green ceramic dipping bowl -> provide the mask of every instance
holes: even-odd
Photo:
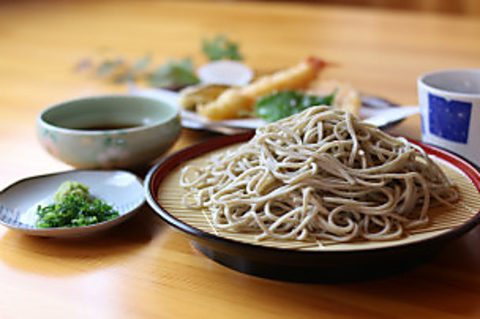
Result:
[[[147,165],[163,154],[172,146],[179,136],[181,131],[181,124],[178,107],[161,101],[144,97],[128,95],[105,95],[76,99],[60,103],[52,106],[40,113],[37,123],[37,134],[40,142],[51,155],[64,162],[78,168],[131,168]]]

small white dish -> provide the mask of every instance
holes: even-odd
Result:
[[[254,73],[252,69],[246,65],[242,63],[234,61],[226,60],[221,60],[219,61],[213,61],[206,64],[200,67],[198,71],[198,76],[202,83],[209,84],[217,84],[235,86],[242,86],[248,84],[252,80]]]
[[[143,183],[137,176],[129,172],[117,170],[108,171],[86,170],[75,170],[64,172],[27,178],[13,184],[0,192],[0,224],[14,230],[30,235],[46,237],[69,237],[89,235],[114,226],[124,221],[135,213],[145,202]],[[111,220],[88,226],[51,228],[37,228],[35,224],[37,220],[37,205],[47,206],[53,202],[53,196],[62,183],[67,181],[74,181],[82,183],[89,187],[89,192],[96,198],[101,199],[118,211],[120,216]]]

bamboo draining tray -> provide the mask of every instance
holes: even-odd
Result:
[[[157,201],[168,213],[181,222],[206,233],[240,242],[268,247],[307,251],[353,251],[393,247],[421,241],[440,235],[458,227],[470,220],[480,212],[480,196],[479,192],[473,183],[461,170],[450,163],[438,157],[432,157],[456,184],[460,192],[460,200],[451,207],[445,206],[434,207],[429,210],[429,221],[428,226],[410,231],[407,236],[397,240],[387,241],[361,241],[350,243],[338,243],[327,240],[312,242],[297,242],[272,240],[256,241],[255,234],[243,234],[222,230],[215,228],[207,212],[186,207],[182,202],[182,198],[185,193],[184,189],[179,185],[181,170],[185,165],[204,165],[212,155],[230,148],[239,146],[229,146],[202,155],[196,158],[183,162],[168,174],[163,180],[158,189],[157,196]]]

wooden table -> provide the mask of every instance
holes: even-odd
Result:
[[[125,91],[127,87],[100,80],[88,72],[74,73],[75,64],[86,58],[98,58],[100,49],[133,60],[150,51],[159,65],[171,57],[191,56],[197,66],[206,61],[200,50],[201,39],[222,33],[239,42],[247,63],[256,68],[274,69],[292,65],[312,54],[339,64],[325,71],[324,76],[349,81],[361,91],[386,97],[404,105],[416,105],[416,77],[435,68],[480,68],[480,19],[403,13],[292,4],[211,2],[176,3],[145,1],[118,2],[108,1],[78,1],[38,2],[22,1],[0,3],[0,189],[24,177],[71,169],[48,155],[37,142],[35,135],[36,116],[42,109],[55,102],[81,96]],[[204,257],[194,249],[186,237],[165,225],[148,207],[127,223],[96,237],[72,240],[41,239],[22,235],[0,226],[0,318],[271,318],[376,317],[435,318],[480,317],[480,228],[475,229],[448,247],[432,261],[408,273],[388,279],[353,284],[333,285],[286,283],[253,277],[230,270]],[[419,118],[414,116],[391,130],[394,133],[419,139]],[[216,135],[185,130],[172,152]]]

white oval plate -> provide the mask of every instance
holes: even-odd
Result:
[[[385,128],[398,122],[409,116],[419,113],[419,108],[416,106],[401,106],[395,105],[383,99],[370,96],[362,96],[362,107],[360,111],[360,116],[364,122],[376,125],[381,129]],[[204,130],[221,133],[229,135],[244,132],[247,130],[253,130],[266,124],[262,119],[255,118],[237,119],[218,121],[209,120],[191,111],[185,110],[181,110],[182,121],[182,126],[189,129]],[[176,105],[180,110],[181,108],[178,101],[178,93],[162,89],[146,88],[141,88],[131,85],[129,89],[131,95],[136,95],[143,96],[160,100]]]
[[[129,172],[116,170],[109,171],[89,170],[75,170],[58,173],[32,177],[18,181],[0,192],[0,224],[12,229],[30,235],[46,237],[67,237],[88,235],[117,225],[133,215],[145,203],[145,197],[142,182],[138,177]],[[88,226],[51,228],[36,228],[35,223],[37,219],[37,209],[38,205],[46,206],[52,203],[54,194],[64,181],[76,181],[87,185],[91,194],[95,197],[101,199],[118,211],[120,216],[112,220]]]

